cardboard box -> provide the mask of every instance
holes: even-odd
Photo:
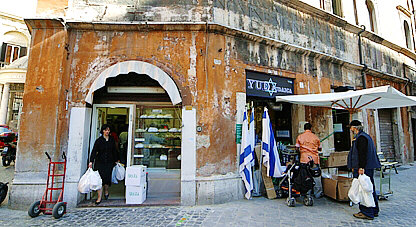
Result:
[[[331,153],[329,157],[321,157],[320,161],[321,167],[325,168],[328,167],[335,167],[346,166],[347,164],[348,155],[349,151],[344,151],[340,152],[335,152]]]
[[[142,204],[146,199],[146,194],[147,184],[145,184],[141,186],[126,186],[126,204]]]
[[[264,185],[266,192],[266,193],[268,199],[273,199],[277,198],[276,192],[273,185],[272,178],[267,176],[267,169],[265,165],[263,165],[262,168],[262,176]],[[258,160],[260,160],[261,150],[261,146],[257,145],[256,147],[255,145],[255,152]]]
[[[341,201],[349,201],[348,194],[348,192],[351,186],[352,182],[352,178],[345,177],[341,176],[332,175],[331,178],[322,178],[323,190],[325,195],[336,200]]]
[[[146,180],[146,173],[147,169],[146,166],[140,165],[133,165],[126,168],[125,185],[128,186],[141,186],[145,184]]]

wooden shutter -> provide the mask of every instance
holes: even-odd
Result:
[[[20,51],[19,58],[27,55],[27,47],[20,47]]]
[[[2,43],[0,55],[0,62],[4,62],[5,60],[5,56],[7,44],[6,43]]]
[[[395,159],[394,141],[393,134],[392,116],[392,112],[391,109],[380,109],[379,111],[378,109],[380,134],[381,150],[383,153],[385,158],[393,160]]]

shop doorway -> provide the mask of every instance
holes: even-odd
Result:
[[[101,136],[100,131],[102,124],[109,124],[111,128],[110,136],[114,137],[118,151],[120,162],[127,166],[131,165],[129,162],[131,154],[127,151],[131,150],[132,138],[132,131],[133,119],[132,115],[134,106],[132,105],[118,104],[94,104],[93,107],[93,118],[91,132],[91,137],[90,144],[91,146],[90,153],[91,151],[96,139],[97,139]],[[124,181],[120,181],[118,184],[114,184],[108,189],[112,199],[125,199],[125,186]],[[97,196],[93,193],[90,198]]]
[[[350,131],[348,127],[350,114],[347,110],[333,109],[332,111],[334,130],[334,143],[335,151],[349,151],[351,146],[351,140]]]
[[[292,138],[292,104],[288,103],[277,103],[273,101],[256,97],[247,97],[247,106],[249,106],[251,112],[251,107],[254,107],[255,115],[254,119],[256,127],[255,130],[256,137],[257,142],[260,142],[262,134],[262,118],[264,107],[268,108],[270,118],[275,135],[276,139],[276,142],[280,142],[284,144],[289,145],[293,144],[294,142]]]
[[[92,149],[95,139],[99,137],[99,130],[102,124],[110,124],[119,141],[118,147],[122,155],[121,162],[126,164],[126,167],[134,165],[145,165],[147,169],[147,199],[143,204],[159,205],[168,204],[180,205],[181,177],[181,158],[182,106],[172,104],[166,91],[154,80],[148,76],[133,73],[119,75],[106,80],[105,86],[95,91],[94,97],[92,127],[90,144]],[[118,201],[103,202],[105,206],[116,206],[125,205],[125,182],[121,181],[118,185],[110,186],[110,200]],[[115,197],[112,195],[120,195]]]
[[[392,119],[393,113],[392,114],[392,109],[379,109],[378,112],[379,123],[380,133],[380,141],[381,151],[382,151],[385,158],[390,161],[394,161],[397,160],[396,157],[395,146],[394,141],[395,137],[394,134],[395,131],[393,127]]]

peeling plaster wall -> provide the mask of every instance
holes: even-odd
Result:
[[[302,12],[286,5],[284,1],[260,0],[247,1],[243,0],[232,1],[216,0],[210,1],[206,0],[198,1],[192,0],[180,1],[176,0],[164,1],[105,0],[73,0],[68,9],[67,20],[92,21],[138,21],[161,22],[211,22],[254,33],[263,36],[282,41],[292,45],[302,47],[329,55],[351,63],[360,64],[358,53],[358,35],[354,33],[344,30],[346,21],[333,21],[328,18],[324,19],[315,15]],[[368,67],[386,73],[401,77],[400,66],[405,63],[411,66],[416,66],[413,60],[385,46],[363,38],[365,57]],[[267,58],[267,53],[263,51],[255,57],[259,61],[271,61],[271,66],[279,60]],[[384,29],[381,34],[388,37],[395,36],[401,36],[395,40],[402,46],[402,35],[389,33]],[[368,22],[366,12],[359,11],[359,17],[364,23]],[[324,9],[330,13],[332,10],[330,1],[325,1]],[[314,6],[319,12],[319,1],[303,1]],[[377,15],[384,15],[386,10],[376,6]],[[389,11],[396,11],[394,4],[389,4]],[[366,7],[364,1],[359,1],[359,8]],[[353,12],[348,11],[343,13],[350,17]],[[342,71],[328,71],[339,75]],[[386,23],[386,21],[379,19],[378,23]],[[277,65],[285,67],[285,62],[279,62],[283,65]],[[394,14],[395,21],[400,19]],[[355,24],[350,18],[348,23]],[[255,48],[262,48],[261,44]]]
[[[41,26],[46,26],[50,29],[33,29],[28,67],[26,77],[25,89],[23,98],[24,104],[21,115],[15,174],[11,191],[15,191],[10,196],[11,206],[15,208],[20,208],[29,205],[36,198],[41,198],[43,191],[48,168],[47,159],[44,152],[48,152],[51,156],[53,160],[58,160],[62,151],[67,151],[68,114],[65,103],[66,97],[65,88],[67,84],[66,73],[66,54],[65,45],[67,41],[67,34],[63,26],[56,22],[46,23],[40,22]],[[38,187],[32,186],[38,183]],[[41,190],[39,185],[43,185]]]
[[[245,70],[249,69],[296,79],[295,88],[295,93],[299,94],[329,92],[331,85],[339,85],[348,80],[338,74],[327,73],[328,70],[343,70],[352,74],[359,75],[358,71],[327,62],[325,60],[280,49],[261,43],[246,39],[201,31],[140,31],[84,30],[70,29],[68,36],[68,75],[69,86],[67,96],[69,106],[85,106],[84,99],[94,79],[104,70],[115,63],[127,60],[137,60],[149,62],[165,70],[174,80],[184,97],[183,105],[194,105],[197,110],[197,124],[202,127],[202,131],[197,133],[197,175],[203,177],[219,174],[237,173],[236,165],[235,122],[236,92],[245,92]],[[323,134],[328,134],[332,131],[329,126],[320,129]],[[306,86],[300,89],[299,82],[303,82]],[[329,113],[318,113],[326,118]],[[329,125],[327,120],[321,125]],[[63,138],[68,133],[63,133]]]
[[[404,163],[413,162],[414,160],[414,155],[411,154],[414,152],[414,145],[412,141],[413,133],[415,133],[411,131],[411,117],[408,112],[408,107],[404,108],[397,108],[398,112],[396,115],[398,114],[401,116],[397,116],[398,119],[402,119],[400,123],[393,120],[394,125],[397,125],[398,129],[398,133],[395,139],[395,152],[398,160]],[[405,93],[407,88],[408,84],[393,82],[387,79],[381,79],[367,74],[367,83],[369,87],[374,87],[386,85],[390,85],[394,87],[398,90]],[[375,133],[370,135],[376,140],[376,134],[375,129],[371,129],[376,127],[375,124],[379,124],[379,122],[374,120],[374,113],[371,111],[367,111],[367,114],[370,127],[369,131]]]
[[[353,62],[358,62],[358,56],[357,35],[346,32],[340,28],[322,20],[284,5],[276,1],[232,1],[227,2],[218,0],[214,0],[213,22],[248,31],[292,44],[332,55]]]
[[[37,0],[36,15],[37,17],[56,18],[63,18],[65,15],[66,11],[68,7],[68,1],[71,1],[69,0]]]
[[[184,21],[208,21],[210,18],[210,6],[207,0],[200,1],[192,0],[180,0],[159,1],[149,0],[145,1],[129,0],[73,0],[69,7],[67,15],[67,19],[71,20],[86,21],[161,21],[165,22]]]
[[[258,0],[252,1],[229,1],[213,0],[213,22],[239,29],[286,42],[293,45],[324,53],[341,59],[345,61],[351,62],[359,64],[358,47],[358,38],[357,34],[349,32],[340,27],[312,15],[294,9],[276,1],[262,1]],[[415,67],[414,61],[407,57],[387,47],[364,38],[363,43],[365,44],[366,62],[373,62],[368,67],[397,76],[404,77],[398,68],[404,63]],[[370,61],[375,58],[378,59],[374,62]],[[393,6],[390,10],[396,10]]]

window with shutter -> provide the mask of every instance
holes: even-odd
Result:
[[[26,56],[27,54],[27,47],[20,46],[7,43],[3,43],[1,48],[0,63],[0,64],[5,65],[7,65],[21,57]]]

